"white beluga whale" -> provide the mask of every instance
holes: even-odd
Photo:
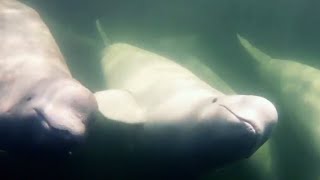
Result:
[[[255,62],[255,67],[258,72],[261,79],[273,93],[287,113],[279,125],[277,135],[275,139],[278,141],[275,148],[278,148],[277,156],[278,160],[276,165],[280,167],[286,167],[290,166],[290,174],[282,169],[278,170],[281,177],[278,179],[289,179],[293,177],[299,177],[299,179],[316,179],[320,177],[319,167],[320,165],[320,117],[320,70],[304,63],[300,60],[288,59],[278,59],[269,55],[258,48],[253,44],[242,36],[238,35],[238,39],[241,45],[252,58]],[[301,152],[305,152],[298,156],[296,154]],[[288,138],[293,139],[288,141]]]
[[[82,141],[85,136],[87,127],[92,115],[97,109],[97,105],[93,94],[79,82],[73,78],[59,49],[49,30],[36,11],[29,7],[15,0],[1,0],[0,5],[0,102],[0,148],[17,150],[28,149],[55,149],[66,148]]]
[[[277,122],[277,111],[273,104],[263,97],[248,95],[227,95],[215,89],[200,79],[189,70],[166,58],[139,48],[123,43],[117,43],[107,46],[103,53],[101,64],[105,77],[107,90],[96,92],[95,94],[100,112],[108,119],[127,124],[142,126],[142,131],[139,136],[139,143],[144,145],[151,153],[155,156],[162,154],[170,154],[170,157],[181,157],[190,158],[194,156],[200,159],[204,158],[214,163],[223,163],[251,156],[270,136],[273,128]],[[98,20],[96,25],[106,42],[106,35],[102,31]]]

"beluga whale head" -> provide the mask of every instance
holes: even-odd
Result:
[[[206,135],[212,134],[213,138],[222,137],[227,139],[230,138],[230,142],[234,142],[236,145],[233,147],[243,147],[244,149],[245,156],[248,157],[254,153],[270,136],[272,130],[277,123],[278,117],[277,111],[274,105],[266,99],[262,97],[250,95],[223,95],[219,96],[213,97],[201,107],[200,106],[198,120],[204,129],[209,127],[216,126],[215,131]],[[234,151],[240,150],[238,149]]]
[[[26,105],[33,117],[37,129],[35,137],[38,137],[34,142],[39,144],[44,147],[47,145],[51,147],[59,147],[67,146],[69,147],[83,143],[87,133],[87,128],[92,120],[97,108],[96,101],[91,92],[73,79],[61,79],[54,82],[50,81],[46,86],[46,81],[39,85],[40,88],[34,90],[34,95],[29,100]],[[47,141],[50,144],[46,144]]]

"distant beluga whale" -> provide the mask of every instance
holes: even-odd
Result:
[[[22,151],[27,148],[33,152],[37,149],[46,149],[50,150],[67,148],[82,141],[86,133],[86,128],[92,114],[98,110],[94,96],[91,92],[72,77],[70,72],[58,47],[49,30],[36,11],[29,7],[15,0],[1,0],[0,5],[0,100],[0,149],[5,149]]]
[[[289,173],[281,173],[286,177],[282,177],[279,179],[288,179],[300,176],[299,179],[315,179],[320,177],[320,172],[318,171],[320,164],[320,142],[319,144],[320,133],[320,70],[316,68],[306,64],[301,61],[290,59],[278,59],[270,56],[256,47],[249,41],[238,34],[238,39],[243,48],[245,49],[255,62],[255,67],[259,74],[261,79],[277,98],[287,113],[278,129],[281,135],[277,135],[277,141],[280,141],[276,145],[281,148],[295,149],[289,151],[278,151],[283,153],[279,155],[279,167],[285,167],[290,166],[291,172]],[[295,152],[304,152],[302,156],[297,157]],[[292,141],[288,141],[287,138],[292,138]],[[286,155],[286,159],[282,157]]]
[[[151,152],[157,152],[161,154],[170,154],[170,157],[182,157],[189,158],[194,157],[204,158],[214,163],[223,163],[251,156],[270,136],[272,130],[277,122],[277,112],[275,106],[269,101],[263,97],[248,95],[226,95],[212,87],[200,79],[190,71],[175,62],[161,56],[133,46],[123,43],[108,44],[106,36],[102,30],[98,20],[97,26],[107,46],[103,53],[101,64],[105,77],[107,90],[96,92],[95,94],[100,112],[108,119],[127,124],[141,126],[143,132],[139,133],[139,144],[143,144]],[[154,156],[160,155],[153,153]]]

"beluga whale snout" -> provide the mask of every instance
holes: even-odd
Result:
[[[36,117],[40,123],[41,127],[45,129],[46,133],[54,135],[56,138],[60,138],[63,141],[68,141],[76,143],[80,143],[84,140],[86,133],[86,128],[90,122],[93,117],[93,113],[97,107],[95,99],[93,95],[90,91],[78,84],[71,80],[62,79],[57,81],[56,83],[52,83],[44,89],[38,88],[42,93],[39,92],[39,95],[29,102],[35,113]],[[59,90],[62,85],[64,87],[63,91]],[[51,101],[47,101],[48,98]],[[37,91],[38,89],[33,90]]]
[[[232,95],[230,96],[223,96],[218,99],[216,103],[225,108],[239,120],[239,122],[245,124],[245,130],[252,132],[252,135],[256,137],[256,142],[255,146],[253,150],[254,151],[259,147],[270,137],[273,127],[277,124],[278,116],[277,111],[274,105],[268,100],[264,98],[259,96],[245,95]]]

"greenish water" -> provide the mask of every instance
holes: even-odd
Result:
[[[103,77],[100,68],[100,56],[103,44],[96,30],[95,21],[99,18],[112,42],[126,42],[160,54],[178,61],[194,56],[200,59],[213,70],[239,94],[253,94],[265,96],[276,104],[280,115],[279,124],[270,141],[271,147],[270,155],[274,159],[272,167],[273,176],[264,175],[260,168],[245,161],[236,163],[223,169],[215,170],[195,175],[195,177],[206,179],[245,179],[312,180],[317,179],[317,172],[320,166],[315,155],[309,148],[303,133],[290,127],[283,123],[282,119],[291,120],[294,124],[294,119],[273,92],[261,80],[257,74],[253,60],[240,45],[236,36],[237,32],[247,38],[257,46],[273,57],[296,60],[320,69],[319,37],[320,27],[319,10],[320,2],[315,0],[271,0],[267,1],[257,0],[169,0],[156,1],[128,0],[41,0],[28,0],[23,1],[37,10],[50,28],[74,76],[93,91],[104,90]],[[103,150],[96,150],[102,147],[92,147],[97,148],[91,159],[80,158],[79,162],[69,162],[57,168],[53,165],[43,166],[46,170],[56,168],[52,173],[59,177],[104,179],[112,177],[119,179],[133,178],[137,171],[148,171],[149,165],[139,164],[138,168],[132,170],[131,162],[140,162],[128,153],[127,146],[116,142],[121,139],[127,140],[131,133],[124,129],[114,135],[113,143],[117,145],[110,148],[107,155]],[[97,137],[97,141],[104,141]]]

